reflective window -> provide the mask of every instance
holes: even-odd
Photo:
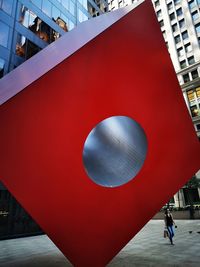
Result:
[[[175,18],[175,13],[171,13],[170,16],[170,20],[174,20]]]
[[[182,47],[178,48],[180,49],[177,49],[178,56],[180,56],[184,55],[184,52]]]
[[[42,11],[47,15],[50,17],[51,17],[51,10],[52,6],[50,2],[48,1],[50,0],[45,0],[44,2],[43,0],[42,7]]]
[[[200,115],[200,110],[198,106],[197,105],[193,105],[195,106],[190,107],[192,115],[192,117],[196,117]]]
[[[155,1],[155,7],[159,6],[160,4],[159,0]]]
[[[179,21],[179,27],[181,28],[185,26],[185,20],[183,19]]]
[[[4,74],[5,60],[4,61],[1,57],[0,60],[0,78],[2,78]]]
[[[62,0],[62,4],[68,11],[69,9],[69,2],[71,1],[67,0]]]
[[[71,1],[70,0],[70,5],[69,10],[72,15],[75,15],[75,4]]]
[[[5,46],[3,47],[7,47],[8,42],[9,30],[9,26],[4,23],[0,21],[0,45]]]
[[[196,32],[199,33],[200,33],[200,23],[199,23],[195,25]]]
[[[186,62],[186,60],[182,60],[180,63],[180,66],[183,70],[183,68],[187,67]]]
[[[32,57],[34,55],[42,49],[28,39],[22,35],[18,33],[17,37],[16,50],[16,55],[17,55],[26,59],[28,59]]]
[[[30,10],[23,5],[22,4],[19,18],[19,22],[39,37],[39,38],[48,43],[50,43],[54,41],[61,36],[60,35],[59,33],[58,33],[47,24],[38,17]],[[61,27],[64,31],[68,31],[67,23],[61,18],[60,17],[60,13],[58,9],[54,7],[53,12],[54,10],[54,14],[53,21]]]
[[[3,0],[2,3],[2,8],[6,13],[11,14],[12,12],[12,8],[13,0]]]
[[[42,4],[42,0],[31,0],[33,3],[34,4],[41,9]]]
[[[156,12],[158,18],[162,16],[161,10],[160,10]]]
[[[193,0],[189,2],[189,7],[191,10],[194,6],[195,8],[195,4],[196,5],[194,0]]]
[[[190,66],[191,65],[195,63],[194,56],[192,56],[188,58],[188,62]]]
[[[61,17],[61,13],[59,9],[58,9],[54,6],[52,6],[52,18],[55,20],[60,17]]]
[[[199,77],[197,69],[192,71],[191,70],[192,79],[195,79]]]
[[[184,75],[183,76],[184,83],[186,83],[190,81],[189,74],[188,73]]]
[[[168,10],[171,10],[173,7],[172,2],[168,3],[167,6]]]
[[[82,22],[88,19],[88,18],[79,8],[78,13],[78,18],[79,22]]]
[[[189,43],[185,45],[185,51],[187,52],[191,52],[192,51],[192,47],[190,43]]]
[[[182,34],[183,41],[184,40],[188,38],[188,32],[186,31],[185,30]]]
[[[174,32],[178,30],[178,26],[177,23],[173,25],[172,26],[173,33]]]
[[[199,18],[199,15],[197,11],[195,11],[190,15],[192,15],[192,19],[195,20]]]
[[[176,11],[177,15],[178,16],[179,16],[183,14],[182,9],[183,8],[180,8]]]
[[[181,40],[180,35],[178,35],[174,38],[175,40],[175,42],[176,44],[180,42]]]

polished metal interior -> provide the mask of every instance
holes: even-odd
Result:
[[[88,175],[96,184],[107,187],[116,187],[126,183],[134,178],[143,166],[147,152],[147,139],[144,131],[140,125],[137,122],[130,118],[125,116],[113,116],[102,121],[92,129],[85,142],[83,152],[83,161],[85,169]]]

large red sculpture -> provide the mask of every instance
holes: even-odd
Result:
[[[128,8],[105,15],[105,21],[124,12],[124,17],[98,35],[72,55],[61,62],[29,85],[21,92],[3,104],[0,109],[1,136],[0,141],[0,176],[3,183],[75,266],[86,267],[90,266],[101,267],[106,265],[122,248],[170,198],[200,167],[199,144],[188,112],[167,50],[151,2],[146,1],[132,11]],[[114,115],[128,116],[141,124],[147,136],[148,144],[148,154],[143,168],[133,180],[117,188],[106,188],[93,183],[88,177],[84,169],[82,158],[82,151],[86,137],[94,126],[104,119]],[[14,87],[16,82],[12,78],[19,70],[23,78],[23,70],[37,59],[39,64],[31,66],[40,70],[39,53],[28,63],[4,78],[0,84],[1,90],[5,79],[12,79]],[[68,45],[64,36],[57,43]],[[59,46],[49,56],[59,55]]]

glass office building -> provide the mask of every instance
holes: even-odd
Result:
[[[32,56],[67,32],[73,29],[78,24],[95,16],[97,16],[107,11],[107,0],[0,0],[0,79],[6,74]]]

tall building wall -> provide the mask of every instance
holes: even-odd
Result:
[[[72,30],[76,25],[91,18],[92,16],[101,14],[107,10],[107,0],[0,0],[0,78],[48,45],[50,43],[54,41],[68,31]]]

